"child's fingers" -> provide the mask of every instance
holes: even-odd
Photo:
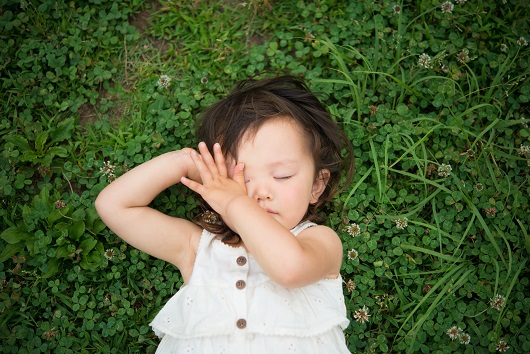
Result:
[[[245,187],[244,167],[245,167],[243,163],[238,163],[234,168],[233,174],[233,178],[232,179],[240,185],[244,187]]]
[[[182,181],[180,182],[191,190],[197,193],[202,196],[202,192],[204,192],[204,186],[192,180],[185,177],[182,177],[180,181]]]
[[[212,175],[210,170],[206,165],[204,161],[204,157],[200,155],[194,150],[192,151],[191,151],[190,155],[200,176],[202,181],[205,182],[209,181],[212,179]]]
[[[219,173],[222,177],[227,177],[227,170],[225,161],[220,144],[219,143],[215,143],[213,148],[214,150],[214,159],[218,169]]]
[[[213,175],[217,174],[218,170],[218,169],[214,160],[207,146],[204,142],[200,142],[198,147],[201,154],[202,159],[205,165],[209,170],[212,175]]]

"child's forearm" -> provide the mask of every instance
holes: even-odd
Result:
[[[95,204],[97,212],[105,223],[115,234],[134,247],[153,256],[170,262],[178,267],[181,271],[185,280],[189,279],[193,265],[192,260],[193,248],[200,235],[200,228],[191,222],[183,219],[171,217],[149,207],[149,203],[163,190],[178,182],[184,175],[192,179],[197,177],[194,166],[190,162],[189,153],[192,149],[185,149],[159,156],[131,170],[106,187],[98,196]]]
[[[305,251],[303,246],[293,234],[268,214],[253,200],[247,197],[238,197],[232,201],[227,209],[226,218],[230,220],[231,227],[240,235],[249,251],[264,270],[275,282],[287,287],[300,286],[312,282],[305,280],[305,276],[300,274],[305,273],[304,267]]]
[[[112,206],[124,208],[142,206],[146,206],[162,191],[179,182],[181,177],[186,176],[192,179],[198,178],[193,165],[189,156],[190,149],[184,149],[164,154],[146,162],[128,172],[113,182],[101,192],[96,201],[96,207],[104,203],[106,208]]]

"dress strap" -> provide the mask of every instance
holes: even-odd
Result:
[[[318,225],[316,223],[309,221],[304,221],[299,224],[292,229],[291,228],[291,233],[292,233],[296,236],[301,232],[308,228]]]

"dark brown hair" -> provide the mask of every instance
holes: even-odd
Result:
[[[323,169],[329,170],[330,174],[326,188],[316,204],[310,205],[303,220],[319,221],[317,215],[318,209],[336,194],[340,180],[341,172],[345,171],[347,186],[353,175],[353,154],[351,145],[345,135],[332,119],[326,108],[307,87],[302,81],[291,76],[282,76],[273,78],[257,80],[251,79],[240,82],[227,97],[209,107],[198,119],[197,136],[198,141],[204,141],[212,152],[214,143],[220,143],[226,158],[237,161],[238,148],[243,138],[254,136],[262,125],[271,119],[278,118],[291,120],[298,126],[306,137],[309,149],[315,165],[315,178],[320,178],[318,172]],[[196,222],[207,230],[220,236],[224,242],[236,244],[241,240],[208,205],[203,205],[205,211]]]

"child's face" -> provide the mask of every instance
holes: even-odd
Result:
[[[246,182],[247,194],[258,202],[260,206],[287,229],[295,227],[303,218],[310,203],[316,203],[325,187],[325,183],[321,178],[315,179],[315,166],[306,141],[299,128],[292,122],[286,119],[272,119],[261,127],[253,138],[243,140],[238,149],[238,162],[243,162],[245,166],[244,173]]]

